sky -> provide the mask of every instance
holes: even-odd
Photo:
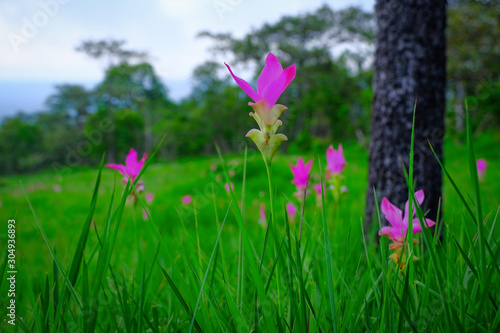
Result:
[[[153,66],[169,90],[171,99],[178,100],[190,93],[190,79],[193,69],[207,60],[224,61],[213,57],[207,50],[210,45],[210,40],[197,38],[197,33],[204,30],[216,33],[230,32],[237,37],[242,37],[253,28],[259,28],[265,23],[277,22],[282,15],[295,15],[315,10],[325,3],[335,10],[352,5],[360,6],[367,10],[373,10],[374,0],[178,0],[101,0],[0,0],[0,118],[14,114],[19,110],[34,112],[42,110],[45,98],[53,91],[52,87],[57,84],[67,83],[82,84],[90,89],[102,79],[105,63],[75,51],[75,47],[83,40],[94,39],[123,39],[127,41],[125,48],[148,52],[152,57]]]

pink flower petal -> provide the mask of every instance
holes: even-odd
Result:
[[[292,65],[283,71],[279,76],[279,77],[265,87],[261,94],[262,98],[266,100],[271,108],[275,104],[278,99],[283,92],[294,78],[296,73],[295,65]]]
[[[112,168],[118,170],[122,175],[127,176],[126,167],[124,165],[116,164],[106,164],[105,167]]]
[[[382,201],[381,208],[382,212],[385,216],[386,220],[391,224],[393,228],[401,230],[402,224],[402,213],[400,209],[395,206],[391,203],[390,203],[388,199],[384,197]]]
[[[415,234],[422,231],[423,227],[427,227],[425,225],[421,225],[420,221],[418,218],[414,218],[412,222],[413,224],[413,234]],[[429,228],[435,225],[435,222],[429,219],[425,219],[426,222]]]
[[[257,92],[262,95],[262,93],[267,85],[276,80],[283,71],[283,69],[278,59],[270,52],[266,59],[266,64],[263,69],[258,79],[257,84]]]
[[[226,66],[230,72],[231,75],[236,82],[245,93],[256,102],[257,102],[261,99],[260,95],[256,92],[254,90],[249,83],[242,79],[234,75],[230,67],[230,66],[225,63]]]
[[[423,202],[425,197],[424,192],[423,190],[418,190],[420,191],[415,192],[415,197],[419,205],[420,206]],[[404,219],[406,220],[410,217],[408,217],[409,213],[409,201],[407,201],[405,205]],[[415,206],[413,204],[413,208],[412,217],[414,217],[416,213],[416,211]]]
[[[150,193],[147,193],[145,196],[147,202],[152,202],[154,198],[154,195]]]
[[[131,148],[126,158],[126,167],[128,172],[130,172],[134,167],[137,162],[137,152],[132,148]]]

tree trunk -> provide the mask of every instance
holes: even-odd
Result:
[[[380,205],[383,196],[402,209],[408,198],[408,189],[405,180],[402,163],[408,169],[409,164],[412,120],[413,111],[416,102],[414,154],[414,175],[415,191],[423,189],[425,194],[424,211],[429,211],[427,216],[432,219],[436,217],[439,200],[441,196],[442,176],[440,167],[429,147],[430,142],[441,160],[444,134],[445,82],[446,77],[445,36],[446,10],[446,0],[376,0],[376,13],[378,26],[376,45],[374,86],[369,154],[369,169],[365,223],[370,225],[375,205]],[[373,190],[375,188],[379,202],[375,202]],[[383,220],[383,225],[388,222]]]

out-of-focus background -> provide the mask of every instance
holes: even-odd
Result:
[[[290,108],[283,116],[285,131],[290,140],[283,148],[289,152],[318,151],[334,141],[352,141],[366,148],[369,136],[375,32],[374,1],[277,1],[273,2],[229,0],[152,1],[141,3],[130,1],[88,2],[44,0],[40,1],[4,1],[0,2],[0,153],[0,173],[5,174],[32,172],[51,168],[58,177],[78,167],[97,164],[105,150],[109,161],[122,161],[129,148],[151,152],[165,135],[158,156],[163,159],[214,153],[214,141],[226,152],[240,153],[245,142],[244,135],[253,124],[251,118],[245,116],[249,99],[234,83],[224,65],[224,61],[231,65],[236,73],[253,84],[268,52],[274,52],[285,66],[297,64],[297,77],[279,101]],[[490,131],[497,143],[500,123],[500,45],[500,12],[492,1],[450,1],[448,9],[447,45],[448,69],[446,128],[448,137],[461,144],[464,127],[464,98],[468,96],[473,127],[477,134]]]

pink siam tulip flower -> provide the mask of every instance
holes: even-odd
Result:
[[[105,167],[113,168],[119,171],[124,177],[123,181],[126,183],[129,177],[133,183],[138,176],[142,168],[147,157],[147,153],[144,153],[142,159],[138,160],[137,152],[132,148],[131,148],[126,158],[126,165],[116,164],[106,164]]]
[[[385,235],[398,242],[403,241],[406,235],[409,225],[409,202],[407,201],[405,205],[405,211],[403,216],[400,209],[394,206],[385,196],[382,201],[381,208],[382,212],[385,216],[386,219],[392,226],[385,226],[379,231],[379,235]],[[413,234],[415,234],[422,231],[422,227],[418,218],[414,218],[416,211],[414,208],[413,211],[412,221],[413,227]],[[423,190],[415,192],[415,196],[420,206],[424,199],[424,194]],[[425,219],[429,227],[435,225],[435,222],[429,219]]]
[[[147,193],[145,196],[147,202],[150,203],[153,201],[154,197],[155,196],[151,193]]]
[[[297,215],[297,210],[293,204],[289,202],[289,203],[286,204],[286,209],[291,223],[295,221],[296,213]]]
[[[478,159],[476,163],[477,165],[478,174],[480,179],[483,179],[484,177],[485,172],[487,167],[487,161],[484,159]]]
[[[338,147],[338,151],[335,150],[332,145],[328,148],[326,153],[327,157],[327,170],[333,174],[338,174],[342,173],[343,170],[346,164],[347,164],[343,155],[343,149],[341,143]]]
[[[234,75],[229,65],[225,64],[233,78],[240,87],[256,103],[249,103],[255,112],[250,113],[259,126],[259,130],[255,129],[251,129],[246,135],[257,145],[263,156],[265,163],[270,164],[274,155],[279,147],[287,138],[283,133],[277,133],[278,128],[282,125],[282,121],[278,119],[288,107],[276,103],[280,96],[294,78],[296,71],[295,64],[283,70],[279,61],[271,52],[266,59],[266,63],[257,81],[257,91],[254,90],[248,82]]]
[[[191,203],[193,199],[191,195],[185,195],[185,196],[181,198],[181,202],[185,205],[187,205]]]
[[[296,185],[298,191],[303,191],[307,186],[309,178],[309,176],[313,161],[311,160],[306,164],[304,164],[304,160],[301,158],[299,158],[296,166],[292,165],[290,165],[291,170],[293,174],[294,178],[291,182]]]
[[[262,100],[265,100],[269,109],[273,107],[280,96],[294,78],[296,71],[295,65],[290,66],[284,70],[279,61],[271,52],[266,59],[266,63],[257,81],[257,91],[254,90],[248,82],[234,75],[229,65],[225,64],[233,78],[244,92],[257,103]]]
[[[234,184],[231,182],[230,181],[230,185],[226,183],[224,186],[224,187],[226,191],[226,192],[230,193],[230,186],[233,191],[235,190]]]
[[[384,197],[381,205],[381,209],[386,219],[391,225],[383,227],[379,232],[379,235],[384,235],[389,237],[394,242],[388,247],[395,252],[390,257],[395,263],[398,264],[401,271],[406,263],[406,254],[402,255],[403,248],[405,243],[405,239],[409,226],[409,201],[406,202],[404,216],[400,209],[396,207]],[[413,209],[412,224],[413,234],[415,234],[422,231],[422,228],[427,226],[422,226],[419,219],[414,217],[417,210]],[[423,190],[415,192],[415,197],[419,205],[421,205],[424,199],[424,194]],[[434,226],[435,222],[429,219],[425,219],[428,227]],[[415,238],[412,243],[417,245],[418,241]],[[414,256],[414,261],[418,260],[418,258]]]

